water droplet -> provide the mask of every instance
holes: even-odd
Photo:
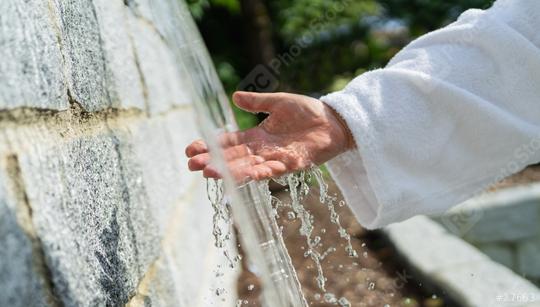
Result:
[[[337,299],[334,294],[330,293],[326,293],[325,295],[324,293],[324,301],[328,303],[333,304],[337,303],[338,300]]]
[[[353,306],[351,304],[345,297],[341,297],[338,301],[338,304],[342,307],[349,307]]]
[[[225,289],[223,288],[217,288],[215,292],[216,295],[219,296],[225,293]]]
[[[375,284],[374,282],[370,282],[368,286],[368,290],[372,291],[373,290],[375,289]]]
[[[433,294],[432,297],[432,299],[437,299],[438,298],[436,294]]]

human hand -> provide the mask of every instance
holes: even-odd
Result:
[[[225,133],[218,138],[222,147],[227,167],[237,181],[242,182],[250,179],[257,180],[280,176],[286,173],[307,169],[315,165],[319,165],[354,147],[354,141],[344,121],[329,107],[319,100],[305,96],[286,93],[276,93],[264,94],[244,92],[237,92],[232,96],[235,104],[246,111],[258,113],[269,113],[269,115],[259,126],[240,132]],[[188,166],[191,171],[203,171],[203,176],[210,178],[220,178],[221,176],[215,167],[210,164],[211,160],[207,145],[203,141],[199,140],[190,144],[186,149],[186,154],[189,159]]]

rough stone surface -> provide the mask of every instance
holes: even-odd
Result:
[[[107,89],[111,100],[111,107],[134,108],[142,109],[146,108],[145,94],[146,86],[139,70],[140,63],[146,63],[146,59],[142,62],[137,56],[132,41],[131,34],[128,27],[127,16],[130,10],[127,10],[123,0],[94,0],[95,9],[97,14],[102,42],[102,48],[105,55],[108,79]]]
[[[6,190],[8,179],[3,169],[0,172],[0,278],[0,284],[2,287],[0,298],[0,306],[45,306],[47,302],[46,290],[41,277],[34,267],[33,263],[32,246],[32,242],[19,226],[17,221],[15,205],[13,200],[8,200],[8,194]]]
[[[165,43],[163,38],[151,24],[132,13],[128,15],[129,23],[135,47],[138,57],[145,60],[140,62],[140,67],[145,83],[147,94],[150,114],[154,114],[163,112],[175,105],[180,105],[185,103],[191,101],[191,89],[187,73],[180,76],[179,65],[175,64],[175,59],[170,49]]]
[[[165,231],[170,212],[175,208],[182,198],[190,193],[190,187],[193,177],[185,171],[187,160],[184,153],[184,146],[190,142],[189,138],[197,135],[193,114],[190,110],[177,110],[179,111],[164,116],[158,120],[150,120],[142,122],[137,122],[123,128],[117,128],[132,136],[133,142],[133,150],[135,158],[141,166],[142,178],[150,203],[161,204],[149,212],[154,217],[161,232]]]
[[[147,218],[150,214],[143,186],[136,166],[130,164],[129,151],[118,137],[110,135],[99,135],[76,140],[63,147],[54,147],[37,155],[21,155],[21,168],[23,177],[27,187],[28,198],[34,212],[34,223],[41,239],[51,267],[54,282],[63,302],[69,305],[89,306],[126,302],[150,263],[158,257],[159,241],[153,234],[152,220]],[[78,267],[76,271],[69,268],[74,266]]]
[[[211,208],[206,197],[204,179],[187,171],[184,147],[199,135],[192,104],[195,100],[193,82],[200,81],[189,73],[189,60],[201,45],[165,40],[153,22],[159,19],[161,26],[173,19],[172,33],[184,26],[196,32],[187,10],[176,21],[176,10],[153,10],[154,2],[139,6],[139,1],[105,0],[76,1],[72,0],[23,1],[5,0],[0,3],[0,159],[0,306],[210,306],[235,306],[233,289],[216,298],[215,289],[219,286],[234,289],[235,272],[225,269],[226,259],[213,245]],[[196,64],[214,72],[209,58],[200,56]],[[222,267],[224,276],[215,279],[215,268]]]
[[[64,57],[67,80],[72,97],[88,111],[94,111],[111,106],[110,96],[106,88],[110,78],[106,68],[106,56],[102,44],[102,39],[94,1],[83,1],[69,0],[63,1],[55,0],[55,15],[61,33],[62,51]]]
[[[46,109],[62,110],[68,107],[65,82],[62,67],[62,56],[47,1],[33,0],[28,1],[10,0],[1,0],[0,6],[0,109],[11,109],[19,107],[32,107]]]

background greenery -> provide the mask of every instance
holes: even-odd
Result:
[[[226,90],[230,95],[237,89],[239,82],[259,64],[267,64],[273,59],[289,54],[289,49],[300,41],[309,42],[292,61],[288,61],[279,72],[279,91],[287,91],[316,96],[340,89],[356,76],[367,70],[384,66],[401,48],[416,37],[452,22],[465,10],[471,8],[488,8],[494,0],[188,0],[189,8],[196,19]],[[239,124],[244,129],[256,124],[261,119],[234,108]]]

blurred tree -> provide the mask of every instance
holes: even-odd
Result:
[[[282,65],[278,76],[281,90],[317,95],[342,88],[348,81],[367,70],[383,66],[404,46],[413,39],[425,33],[444,26],[453,21],[465,10],[471,8],[488,8],[494,0],[187,0],[192,13],[196,18],[226,90],[231,94],[257,64],[267,64],[273,59],[279,60]],[[235,108],[241,127],[246,128],[256,123],[258,119]]]

